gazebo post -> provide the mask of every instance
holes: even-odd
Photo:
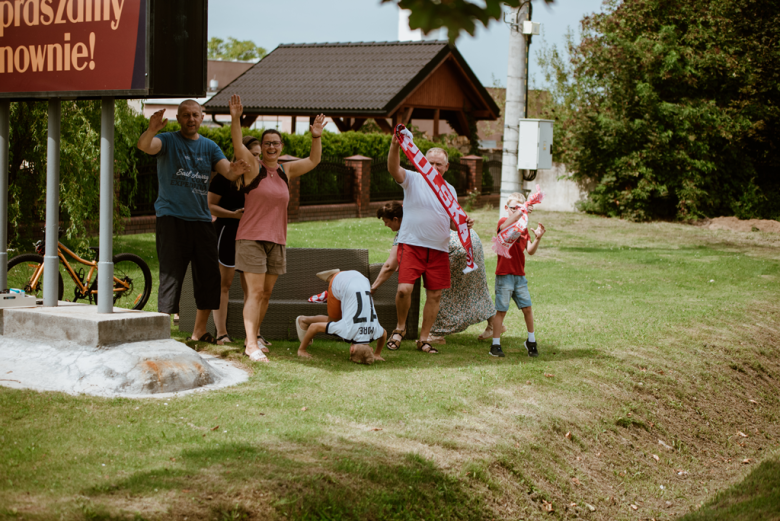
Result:
[[[292,115],[291,118],[291,130],[290,134],[294,135],[295,134],[296,134],[297,119],[295,115]]]
[[[60,162],[60,140],[61,102],[60,98],[50,98],[48,104],[47,171],[46,216],[43,293],[44,307],[58,307],[58,285],[59,265],[58,250],[59,216]]]

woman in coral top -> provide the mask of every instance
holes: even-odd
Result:
[[[309,172],[320,163],[322,149],[321,138],[325,117],[319,114],[311,126],[312,142],[310,157],[287,163],[283,168],[278,162],[282,149],[281,134],[274,129],[268,129],[263,132],[260,142],[262,158],[255,157],[244,145],[240,121],[243,109],[239,95],[233,95],[230,100],[231,134],[236,158],[245,160],[250,166],[250,171],[244,175],[242,180],[245,197],[245,207],[236,235],[236,269],[244,272],[247,285],[247,293],[243,313],[247,341],[245,353],[251,360],[267,362],[267,358],[257,343],[258,331],[266,313],[273,288],[278,277],[286,272],[286,250],[287,210],[289,199],[289,180]]]

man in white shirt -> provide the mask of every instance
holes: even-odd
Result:
[[[312,316],[300,316],[296,318],[296,329],[301,342],[297,356],[312,358],[306,350],[317,333],[324,333],[334,335],[350,343],[350,359],[357,363],[371,364],[375,361],[384,361],[380,354],[386,339],[386,332],[379,323],[371,293],[370,281],[358,271],[341,271],[336,269],[317,273],[317,277],[328,283],[328,315]],[[376,351],[372,353],[369,343],[378,339]]]
[[[402,169],[399,156],[400,146],[394,133],[388,157],[388,169],[393,178],[404,190],[404,217],[398,236],[399,285],[396,297],[397,317],[397,326],[387,343],[388,350],[397,350],[406,332],[406,322],[411,303],[411,296],[415,282],[422,276],[426,293],[426,301],[423,311],[423,319],[417,349],[432,354],[439,353],[428,341],[431,327],[438,313],[442,289],[450,288],[449,241],[451,229],[456,230],[456,226],[430,186],[419,172]],[[443,176],[449,166],[447,152],[440,148],[430,148],[426,155],[427,161]],[[457,199],[457,193],[452,185],[445,182],[453,198]],[[467,219],[469,229],[473,224],[473,219]]]

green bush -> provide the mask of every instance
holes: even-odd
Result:
[[[323,156],[344,158],[355,155],[361,155],[372,158],[388,156],[391,140],[391,136],[387,134],[375,133],[364,133],[351,131],[339,134],[325,131],[322,138]],[[284,144],[283,154],[287,154],[301,158],[308,156],[311,148],[311,135],[308,131],[306,134],[292,134],[282,133],[282,140]],[[200,134],[216,142],[228,157],[232,157],[233,151],[229,125],[222,127],[201,127]],[[414,142],[423,153],[434,147],[444,148],[452,158],[460,158],[462,155],[459,150],[417,137]],[[263,130],[244,129],[244,135],[252,135],[260,139]],[[165,131],[179,130],[178,124],[169,122]]]
[[[569,39],[570,62],[566,62],[555,48],[542,50],[541,56],[554,99],[544,116],[556,119],[556,157],[564,161],[575,179],[596,181],[586,211],[638,220],[661,218],[692,219],[726,214],[744,217],[780,218],[780,102],[778,87],[780,80],[780,26],[777,22],[780,10],[777,0],[734,0],[728,3],[715,0],[649,0],[633,2],[610,0],[604,12],[584,18],[581,43]]]

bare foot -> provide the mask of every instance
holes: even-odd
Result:
[[[313,357],[309,353],[304,350],[299,349],[296,354],[300,357],[310,359]]]
[[[270,350],[266,347],[264,346],[259,349],[264,353],[270,353]]]

